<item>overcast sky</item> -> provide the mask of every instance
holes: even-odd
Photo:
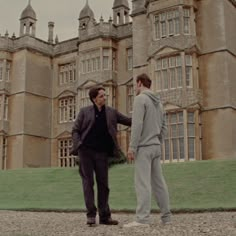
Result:
[[[79,21],[78,23],[79,14],[83,7],[85,6],[86,0],[31,0],[31,5],[35,12],[37,17],[36,30],[36,37],[47,41],[48,35],[48,22],[51,21],[55,22],[54,35],[58,35],[60,41],[72,38],[78,36],[78,29]],[[22,12],[28,4],[28,0],[0,0],[0,34],[4,35],[7,29],[10,37],[14,32],[17,37],[19,36],[20,23],[19,19]],[[108,20],[111,15],[113,18],[113,13],[112,8],[114,0],[89,0],[89,4],[91,8],[94,12],[96,20],[98,21],[102,15],[105,21],[109,21]],[[129,5],[131,9],[132,6],[131,0],[129,0]]]

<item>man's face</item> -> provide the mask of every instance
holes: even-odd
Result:
[[[136,95],[139,95],[141,91],[140,88],[141,90],[141,84],[142,86],[141,81],[138,81],[136,84],[136,89],[135,87],[136,93]]]
[[[102,90],[99,90],[97,97],[93,99],[93,100],[96,105],[101,107],[101,106],[105,105],[106,101],[106,96],[105,91],[101,89]]]

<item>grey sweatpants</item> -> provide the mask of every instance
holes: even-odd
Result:
[[[150,219],[151,202],[151,198],[152,192],[161,212],[161,218],[164,223],[170,220],[171,213],[169,203],[169,196],[168,189],[163,176],[162,171],[160,160],[161,156],[161,149],[160,145],[154,145],[152,146],[140,147],[137,152],[135,158],[135,187],[137,200],[136,217],[136,221],[140,223],[149,223]]]

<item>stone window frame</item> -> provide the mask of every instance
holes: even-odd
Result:
[[[110,68],[110,48],[102,48],[102,68],[105,72],[105,70],[109,70]]]
[[[156,92],[172,90],[174,89],[193,88],[193,67],[194,55],[190,53],[180,52],[166,56],[160,56],[154,60],[155,65],[154,66],[154,89]],[[175,59],[175,62],[173,62],[173,59]]]
[[[80,69],[81,74],[85,74],[100,71],[101,69],[101,62],[100,49],[95,49],[90,51],[84,52],[81,55],[81,61],[80,63],[81,67],[81,71]]]
[[[62,137],[57,140],[58,154],[58,166],[63,168],[66,167],[75,167],[76,165],[75,160],[75,156],[70,155],[69,153],[72,146],[72,137]]]
[[[126,56],[127,60],[127,70],[129,71],[133,70],[133,48],[131,47],[126,49],[126,53],[127,57]]]
[[[5,77],[7,82],[11,81],[10,80],[11,67],[11,63],[12,62],[8,61],[6,63],[6,72]]]
[[[4,79],[4,75],[3,71],[4,67],[4,64],[2,60],[0,60],[0,81],[3,81]]]
[[[85,86],[84,87],[80,87],[78,92],[78,96],[79,104],[78,103],[79,110],[84,107],[91,105],[92,105],[92,102],[90,101],[89,94],[89,90],[92,86]],[[102,86],[105,90],[106,98],[106,105],[113,107],[115,106],[115,103],[116,89],[114,85],[108,83],[106,84],[97,84],[97,86],[98,85]],[[93,86],[96,85],[95,83]]]
[[[65,97],[61,97],[58,101],[59,118],[59,122],[60,124],[65,123],[74,122],[76,118],[76,96],[73,96],[72,95]]]
[[[188,7],[183,7],[183,34],[188,35],[190,35],[191,31],[191,11],[189,7],[187,8]]]
[[[113,49],[112,52],[112,69],[113,71],[117,71],[118,66],[117,63],[117,50]]]
[[[11,65],[11,61],[4,59],[2,60],[0,60],[0,81],[4,81],[8,82],[10,81]]]
[[[1,148],[1,168],[2,170],[6,170],[7,168],[7,150],[8,146],[7,141],[7,137],[4,133],[4,135],[0,136]]]
[[[9,100],[9,96],[5,94],[0,94],[0,120],[4,120],[7,121],[8,119],[8,110]]]
[[[162,162],[175,162],[194,161],[198,159],[197,154],[201,151],[196,149],[199,147],[200,149],[200,138],[197,137],[198,132],[200,135],[200,125],[198,121],[200,120],[199,111],[194,109],[181,109],[174,111],[167,111],[166,114],[167,134],[162,145]],[[192,115],[192,119],[190,119],[190,114]],[[197,132],[197,128],[199,131]]]
[[[78,93],[79,103],[79,109],[83,108],[84,107],[88,106],[92,104],[89,97],[89,89],[91,88],[81,88]]]
[[[126,85],[127,91],[127,113],[130,114],[131,114],[133,110],[134,94],[134,87],[133,83],[130,83]]]
[[[183,34],[184,35],[191,35],[192,30],[191,29],[191,19],[193,16],[191,9],[191,7],[187,6],[179,6],[169,9],[164,9],[157,12],[153,15],[153,38],[154,40],[158,40]]]
[[[66,85],[67,84],[74,84],[72,83],[76,82],[76,62],[74,61],[72,62],[61,64],[59,66],[59,85],[62,86]]]

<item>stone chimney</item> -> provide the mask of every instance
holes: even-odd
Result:
[[[54,22],[48,22],[48,42],[51,44],[53,44],[53,36]]]

